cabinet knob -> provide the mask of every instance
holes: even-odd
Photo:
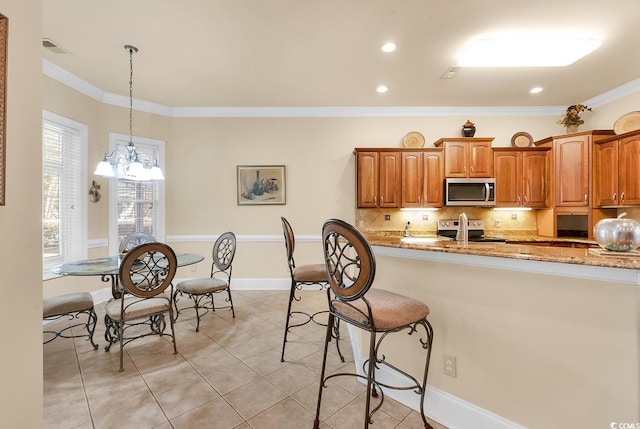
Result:
[[[374,204],[378,203],[377,202],[377,197],[375,196],[374,195],[373,200]]]
[[[528,204],[528,198],[525,194],[524,199],[524,203],[527,204]]]
[[[418,204],[422,203],[421,202],[421,197],[420,196],[416,197],[418,198]]]
[[[620,196],[621,202],[622,203],[624,203],[625,198],[625,194],[623,191]]]
[[[617,202],[617,193],[613,193],[612,200],[613,202]]]
[[[383,196],[380,196],[380,203],[381,205],[384,204],[384,200]]]
[[[587,203],[588,201],[588,195],[586,192],[584,195],[584,202]]]
[[[517,197],[517,204],[520,205],[520,201],[521,199],[519,195]]]
[[[472,173],[474,172],[474,168],[472,165],[470,169]]]

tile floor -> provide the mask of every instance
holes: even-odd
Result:
[[[183,312],[176,324],[178,355],[173,355],[170,337],[148,337],[134,341],[125,347],[124,373],[118,371],[119,350],[115,345],[109,353],[104,351],[104,304],[96,305],[98,323],[94,339],[101,347],[94,351],[87,339],[56,339],[44,346],[44,428],[141,428],[175,429],[208,427],[213,428],[262,429],[313,428],[325,328],[313,323],[292,329],[286,349],[285,362],[279,362],[288,296],[288,291],[235,291],[233,295],[237,318],[232,318],[230,310],[221,310],[203,316],[199,333],[195,333],[195,312]],[[365,386],[351,377],[338,377],[331,380],[324,394],[320,429],[351,429],[363,426]],[[375,414],[373,428],[422,428],[420,414],[387,397],[382,409]],[[353,372],[353,358],[349,339],[339,341],[347,361],[343,364],[339,359],[334,344],[329,345],[328,369],[334,371],[342,366]],[[301,302],[294,302],[294,308],[313,312],[326,306],[326,294],[316,291],[304,291]],[[433,429],[447,429],[432,421]]]

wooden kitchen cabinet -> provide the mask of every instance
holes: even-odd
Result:
[[[594,149],[594,207],[612,207],[640,205],[640,131],[635,131],[612,139],[607,139],[596,143]]]
[[[513,148],[494,149],[494,169],[496,181],[496,207],[520,207],[543,208],[548,206],[550,161],[549,148],[517,149]]]
[[[400,207],[401,172],[401,157],[399,151],[373,151],[369,150],[361,151],[356,148],[356,158],[357,208],[396,208]]]
[[[444,165],[442,149],[425,149],[420,151],[402,152],[402,181],[401,186],[402,192],[401,207],[406,208],[437,207],[443,207],[443,171]]]
[[[554,202],[555,207],[589,207],[591,192],[591,152],[592,144],[613,135],[613,130],[595,130],[594,131],[580,132],[561,136],[551,137],[535,143],[536,147],[551,147],[552,167]]]
[[[442,147],[444,151],[444,177],[478,178],[493,177],[493,154],[491,145],[494,138],[443,138],[433,143],[437,147]]]

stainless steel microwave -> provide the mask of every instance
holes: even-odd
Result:
[[[495,206],[495,178],[445,178],[445,206]]]

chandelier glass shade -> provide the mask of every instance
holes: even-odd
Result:
[[[136,146],[133,142],[132,133],[133,97],[133,53],[139,51],[135,46],[125,45],[124,48],[129,52],[130,60],[129,103],[129,142],[126,148],[126,152],[118,148],[109,154],[105,153],[102,161],[98,163],[94,174],[108,178],[118,178],[141,181],[158,180],[164,180],[164,175],[158,163],[158,160],[144,153],[138,153]]]

